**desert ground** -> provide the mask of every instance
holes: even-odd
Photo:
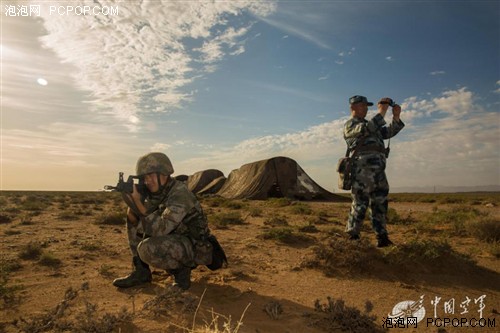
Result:
[[[388,229],[395,246],[378,249],[369,221],[365,221],[361,241],[348,241],[343,232],[350,202],[302,202],[275,198],[262,201],[233,200],[211,197],[200,198],[212,231],[226,250],[229,266],[214,272],[200,266],[192,272],[192,288],[182,293],[171,287],[172,279],[165,271],[153,270],[153,283],[121,291],[111,285],[113,279],[128,274],[132,266],[125,231],[125,206],[118,193],[92,192],[29,192],[1,191],[0,196],[0,307],[0,332],[252,332],[256,333],[301,332],[500,332],[500,193],[434,194],[391,194]],[[384,321],[399,302],[421,300],[426,317],[416,325],[404,328]],[[459,327],[427,324],[427,319],[434,318],[485,318],[486,327]]]

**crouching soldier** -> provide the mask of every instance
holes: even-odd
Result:
[[[209,265],[212,260],[212,246],[207,239],[210,234],[206,218],[198,201],[194,194],[188,190],[185,184],[169,176],[174,172],[170,159],[164,153],[150,153],[139,158],[137,162],[136,172],[145,186],[146,191],[139,191],[135,184],[133,194],[122,193],[124,201],[129,205],[126,224],[129,244],[132,254],[133,270],[128,276],[114,280],[113,285],[120,288],[134,287],[152,281],[150,266],[165,270],[175,277],[175,285],[186,291],[190,286],[191,270],[198,265]]]

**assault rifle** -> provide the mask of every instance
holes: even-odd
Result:
[[[133,193],[133,188],[135,183],[138,192],[142,194],[146,193],[147,188],[143,181],[142,177],[130,175],[125,183],[123,173],[124,172],[119,172],[119,177],[118,182],[116,186],[106,185],[104,186],[104,190],[109,191],[114,191],[124,193],[129,193],[129,194]],[[136,183],[135,180],[139,180]]]

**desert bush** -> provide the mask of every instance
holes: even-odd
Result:
[[[497,243],[493,243],[489,244],[488,248],[488,252],[492,255],[497,259],[500,259],[500,242],[495,242]]]
[[[272,228],[263,232],[259,237],[268,240],[274,240],[283,243],[291,245],[297,245],[303,243],[311,243],[312,239],[307,236],[299,234],[289,227],[280,227],[278,228]]]
[[[309,205],[302,203],[295,203],[290,207],[290,211],[294,214],[301,215],[308,215],[312,214],[313,210],[312,209]]]
[[[263,210],[261,208],[257,207],[253,207],[248,210],[250,215],[250,216],[254,217],[258,217],[262,216],[262,214]]]
[[[287,221],[286,217],[279,215],[272,215],[271,217],[267,218],[264,222],[265,225],[274,226],[287,226],[289,225]]]
[[[213,214],[208,217],[209,223],[217,228],[227,228],[229,224],[230,225],[236,225],[243,224],[244,222],[240,213],[238,212],[227,212],[223,213]]]
[[[317,268],[321,270],[328,276],[332,276],[338,274],[347,274],[366,271],[367,268],[372,261],[377,259],[379,255],[370,244],[367,239],[363,238],[358,241],[351,241],[344,237],[333,237],[326,243],[321,243],[313,249],[314,257],[304,261],[301,265],[307,268]]]
[[[330,297],[327,297],[327,302],[323,303],[318,300],[315,301],[314,306],[316,312],[320,314],[320,317],[315,320],[311,325],[322,329],[327,332],[342,331],[357,333],[363,333],[367,332],[376,333],[386,332],[387,330],[382,327],[377,321],[375,315],[370,315],[370,306],[365,306],[365,311],[363,312],[354,307],[346,306],[344,301],[341,299],[336,300]]]
[[[12,218],[8,215],[1,213],[0,214],[0,224],[7,224],[11,222],[12,222]]]
[[[42,247],[40,243],[36,242],[30,242],[21,248],[21,250],[19,254],[19,258],[27,260],[35,260],[39,259],[42,253]]]
[[[83,310],[76,311],[78,296],[81,292],[88,289],[88,283],[84,283],[79,291],[69,288],[66,292],[63,300],[52,309],[42,314],[33,315],[27,318],[21,317],[11,323],[21,332],[85,332],[102,333],[120,331],[119,326],[125,323],[129,323],[133,316],[124,308],[117,314],[103,313],[99,311],[98,306],[87,301],[85,301]],[[67,311],[76,314],[73,321],[68,320]]]
[[[468,233],[480,240],[488,242],[496,243],[500,242],[500,221],[492,217],[484,217],[475,221],[469,222],[466,226]]]
[[[208,206],[211,207],[222,207],[228,200],[222,197],[219,197],[215,196],[213,197],[209,197],[202,199],[202,202]]]
[[[223,207],[231,209],[236,209],[234,210],[240,209],[244,207],[244,204],[240,202],[236,201],[228,200],[222,204]]]
[[[99,274],[105,277],[112,277],[116,274],[113,271],[113,267],[112,265],[104,264],[100,266],[98,270]]]
[[[4,234],[8,236],[21,234],[21,231],[11,228],[12,229],[8,229],[4,231]]]
[[[264,307],[264,311],[267,313],[270,318],[274,320],[278,320],[283,312],[283,308],[281,304],[277,301],[272,301],[267,303]]]
[[[316,215],[321,218],[326,218],[330,216],[329,212],[327,210],[323,209],[316,211]]]
[[[24,211],[35,211],[39,212],[44,211],[47,206],[47,204],[37,201],[24,201],[20,206],[19,208]]]
[[[40,264],[44,266],[55,268],[57,268],[61,266],[63,262],[52,253],[48,252],[44,252],[40,255],[39,264]]]
[[[86,242],[82,244],[80,244],[80,249],[85,251],[92,252],[100,250],[102,247],[103,246],[99,243],[91,242]]]
[[[456,221],[460,221],[465,222],[473,220],[479,217],[488,215],[488,213],[484,213],[477,209],[472,207],[463,206],[455,209],[449,210],[440,210],[438,209],[428,216],[426,222],[434,225],[439,224],[443,224],[452,223]]]
[[[268,206],[277,207],[282,207],[289,206],[291,203],[290,199],[283,197],[281,198],[268,198],[266,201],[266,202]]]
[[[6,197],[2,196],[0,196],[0,206],[4,207],[5,206],[8,204],[8,199]]]
[[[16,214],[21,213],[21,209],[19,209],[19,208],[15,206],[10,206],[12,207],[6,207],[4,210],[5,212],[12,213]]]
[[[30,214],[23,214],[20,218],[20,225],[33,225],[34,223],[32,217],[34,217]]]
[[[22,286],[17,285],[9,286],[9,276],[11,272],[19,270],[22,266],[20,264],[14,261],[2,259],[0,262],[0,309],[10,305],[15,302],[18,298],[17,291],[22,289]]]
[[[416,223],[418,221],[411,215],[410,211],[406,217],[402,217],[402,216],[398,214],[396,210],[392,208],[389,208],[387,214],[387,219],[388,223],[396,225],[408,225]]]
[[[70,211],[66,210],[64,211],[59,213],[58,215],[58,219],[65,221],[79,220],[77,219],[79,219],[77,215],[74,211]]]
[[[96,217],[95,224],[102,225],[125,225],[126,218],[126,213],[125,211],[121,212],[115,212],[117,211],[113,212],[111,212],[100,214],[97,218]]]
[[[319,230],[314,224],[310,223],[308,224],[300,227],[297,229],[301,232],[308,233],[315,233],[319,232]]]
[[[394,265],[404,266],[409,269],[419,266],[424,266],[436,270],[444,270],[450,267],[464,267],[469,266],[474,263],[470,256],[454,251],[448,242],[444,240],[438,240],[426,239],[424,240],[414,239],[404,244],[394,247],[387,248],[383,255],[387,263]]]

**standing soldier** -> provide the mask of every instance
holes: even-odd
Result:
[[[133,258],[133,270],[128,276],[114,280],[112,285],[122,288],[128,288],[153,281],[149,265],[165,270],[174,276],[175,284],[183,290],[187,290],[190,286],[190,280],[191,270],[198,265],[206,265],[212,262],[212,246],[207,239],[210,233],[206,218],[198,201],[192,192],[188,190],[185,184],[169,176],[174,172],[173,167],[168,157],[162,153],[150,153],[138,159],[136,173],[140,176],[147,188],[146,193],[139,193],[135,184],[133,194],[123,193],[124,200],[129,207],[127,213],[127,230],[129,243]]]
[[[363,96],[357,95],[349,98],[351,117],[344,125],[344,135],[349,151],[353,153],[353,164],[351,172],[353,178],[351,194],[352,198],[352,204],[348,219],[346,230],[351,240],[356,240],[360,238],[360,231],[368,206],[371,208],[372,227],[377,235],[377,247],[385,247],[391,245],[386,228],[389,186],[385,173],[386,163],[390,148],[385,148],[383,140],[393,137],[404,127],[404,123],[400,120],[401,107],[393,102],[391,98],[382,98],[378,103],[378,113],[369,121],[365,119],[369,106],[373,105]],[[392,106],[393,120],[387,127],[384,118],[389,107]]]

